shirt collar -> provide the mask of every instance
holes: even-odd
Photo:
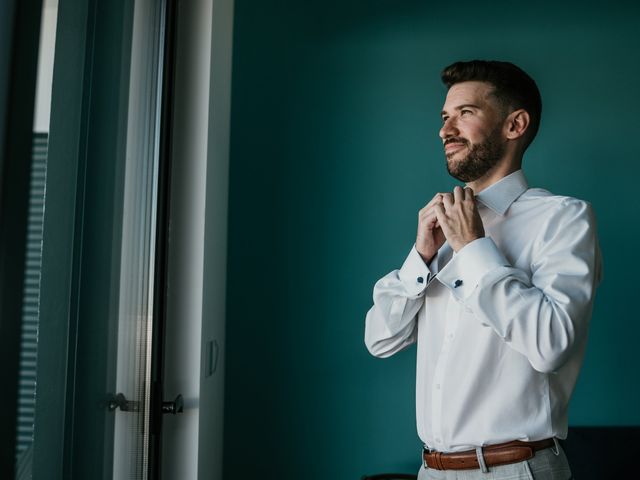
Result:
[[[520,169],[504,177],[495,183],[486,188],[476,195],[476,198],[483,204],[498,214],[503,216],[515,200],[528,189],[528,184],[526,179],[522,170]]]

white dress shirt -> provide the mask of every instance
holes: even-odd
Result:
[[[486,236],[467,245],[455,254],[446,242],[427,267],[414,247],[401,268],[390,273],[376,283],[373,294],[374,304],[366,316],[365,342],[370,352],[377,357],[388,357],[417,342],[416,414],[418,434],[427,447],[441,451],[457,451],[514,440],[532,441],[553,437],[566,438],[568,404],[583,360],[595,289],[600,280],[601,262],[593,212],[589,203],[573,198],[554,195],[543,189],[529,188],[520,169],[483,190],[476,197]]]

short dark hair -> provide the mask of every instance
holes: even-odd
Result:
[[[460,61],[447,66],[441,73],[441,79],[448,89],[455,84],[468,81],[478,81],[490,83],[494,88],[493,94],[504,107],[515,109],[524,109],[529,113],[530,119],[529,131],[526,135],[525,150],[533,140],[539,128],[542,106],[541,96],[538,88],[534,80],[520,68],[510,62],[477,60],[464,62]]]

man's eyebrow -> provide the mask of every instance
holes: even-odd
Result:
[[[454,110],[459,110],[470,107],[473,108],[478,109],[482,108],[480,106],[473,104],[464,104],[455,107]],[[441,115],[442,116],[443,116],[447,114],[446,110],[442,110]]]

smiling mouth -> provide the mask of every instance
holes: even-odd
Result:
[[[449,153],[453,153],[453,152],[465,147],[466,145],[463,143],[450,143],[445,145],[445,152]]]

